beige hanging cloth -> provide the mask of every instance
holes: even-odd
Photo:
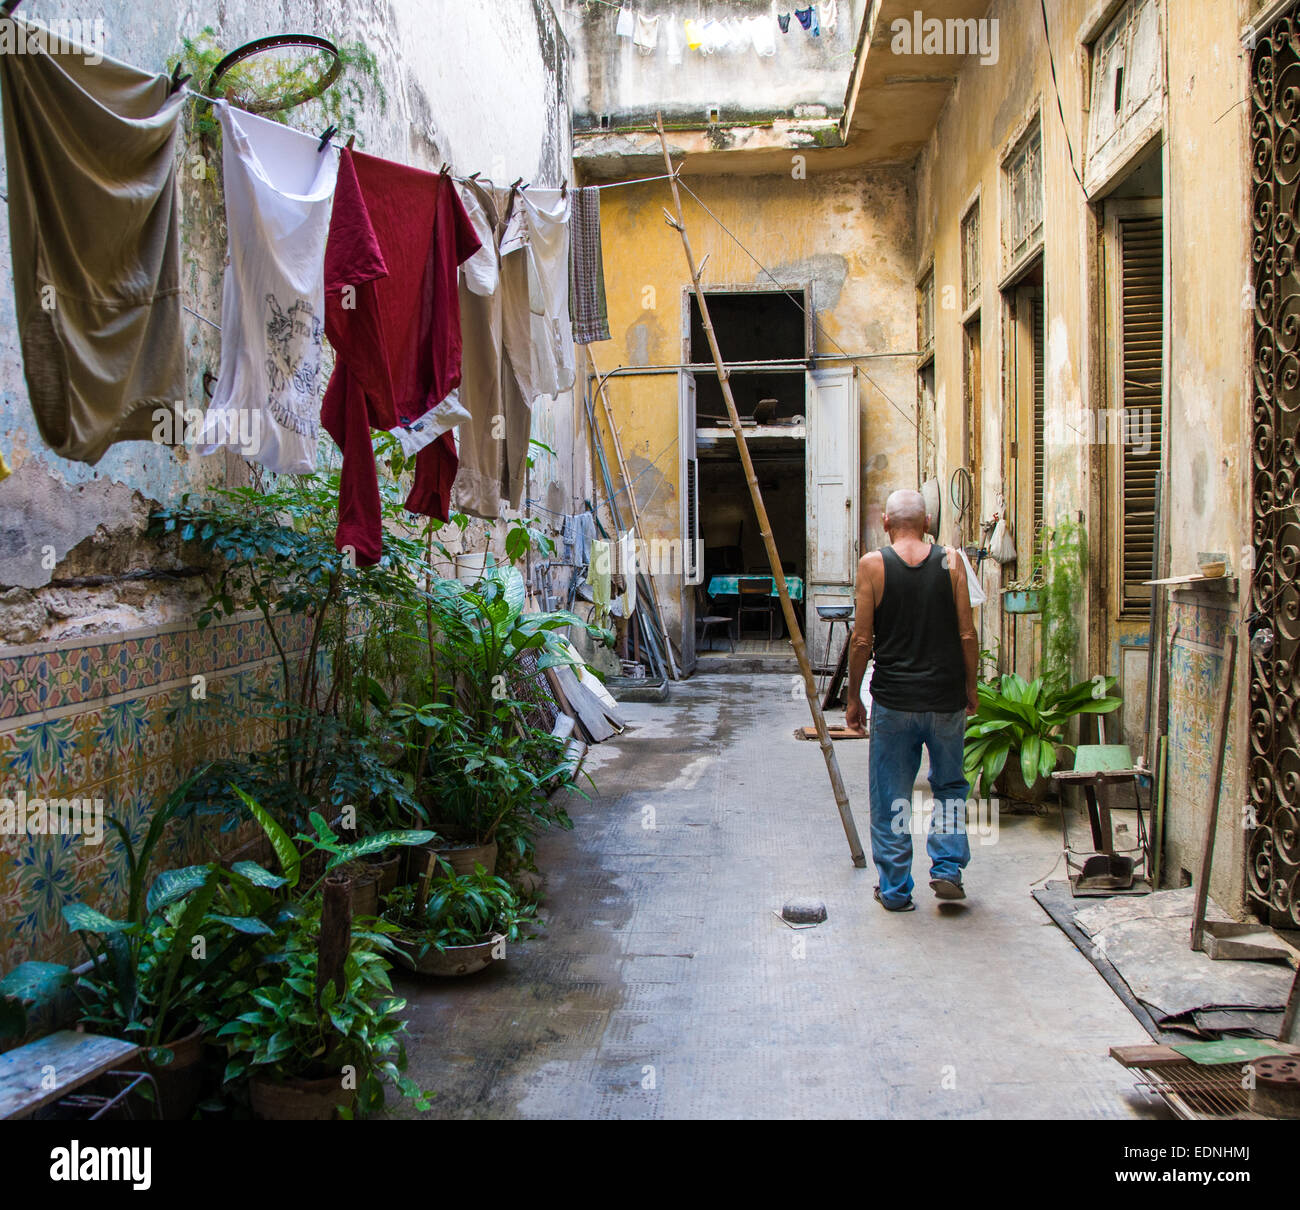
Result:
[[[152,439],[159,409],[172,410],[187,395],[183,338],[175,145],[184,92],[172,93],[168,75],[150,75],[131,66],[75,48],[51,55],[43,38],[29,39],[27,23],[8,17],[26,53],[0,53],[0,93],[2,97],[17,328],[32,409],[43,440],[60,456],[94,465],[114,442]]]

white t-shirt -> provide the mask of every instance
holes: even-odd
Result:
[[[572,387],[575,380],[575,358],[569,307],[569,196],[560,189],[528,188],[519,192],[499,245],[501,258],[521,250],[527,256],[532,345],[532,384],[537,394],[553,396]]]
[[[222,128],[228,252],[223,284],[221,356],[218,381],[200,438],[199,453],[208,454],[225,445],[238,449],[243,456],[279,473],[313,472],[320,425],[320,372],[324,326],[324,254],[339,163],[339,150],[331,144],[321,152],[318,139],[216,101],[214,105]]]

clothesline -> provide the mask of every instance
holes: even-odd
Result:
[[[668,173],[624,181],[607,182],[603,184],[575,187],[602,190],[637,184],[669,179],[673,174]],[[183,90],[189,98],[206,102],[210,104],[224,98],[214,98],[185,86]],[[453,179],[462,184],[473,182],[480,184],[491,184],[490,179],[481,177],[478,173],[470,177],[453,175]],[[337,147],[346,146],[331,138],[330,143]],[[519,185],[518,188],[527,189],[530,185]],[[300,132],[306,137],[313,137],[307,132]]]

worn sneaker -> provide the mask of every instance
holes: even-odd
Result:
[[[916,906],[910,897],[904,904],[892,907],[885,903],[881,896],[879,886],[874,888],[873,895],[877,902],[879,902],[884,909],[891,912],[908,912],[916,910]]]
[[[937,899],[950,901],[966,899],[966,894],[960,881],[945,879],[932,879],[929,883]]]

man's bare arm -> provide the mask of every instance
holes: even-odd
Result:
[[[973,616],[965,563],[958,551],[950,547],[947,551],[952,579],[958,626],[963,653],[968,709],[974,709],[977,702],[977,691],[979,660],[979,642]]]
[[[880,558],[873,552],[862,557],[858,564],[855,594],[855,620],[850,646],[847,693],[846,726],[860,730],[865,728],[866,721],[864,705],[861,700],[860,689],[874,646],[874,622],[875,592],[871,572],[872,561]]]

